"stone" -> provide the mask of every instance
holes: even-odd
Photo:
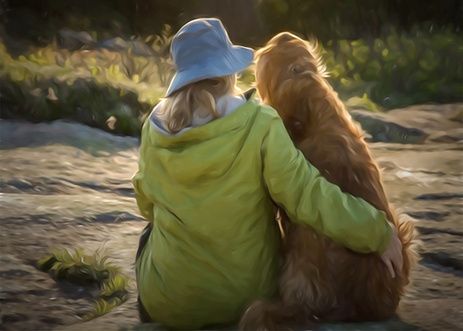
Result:
[[[445,143],[463,142],[463,128],[455,128],[457,129],[452,129],[445,131],[437,131],[430,135],[429,140],[434,142]]]
[[[388,119],[384,114],[358,110],[356,110],[351,112],[352,118],[360,124],[363,130],[364,130],[371,136],[370,141],[375,142],[407,143],[412,144],[420,144],[424,142],[428,136],[422,129],[407,127]]]
[[[92,36],[88,32],[82,31],[79,32],[68,29],[62,29],[58,31],[57,39],[57,43],[59,47],[67,49],[74,51],[81,49],[85,49],[93,47],[96,43]]]
[[[120,51],[125,50],[129,48],[129,43],[123,39],[119,37],[115,37],[115,38],[108,39],[98,42],[97,47],[102,48],[103,48],[114,51]]]
[[[128,51],[132,54],[138,56],[148,57],[152,57],[156,56],[155,52],[148,45],[141,41],[137,40],[131,40],[127,41],[119,37],[109,39],[98,42],[97,47],[107,49],[113,51]]]
[[[153,49],[143,42],[136,40],[130,42],[129,48],[131,49],[132,54],[139,56],[148,57],[152,57],[156,56],[156,54],[153,50]]]

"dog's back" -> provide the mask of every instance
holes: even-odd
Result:
[[[352,120],[350,116],[330,86],[319,76],[320,84],[318,88],[326,89],[326,100],[314,102],[326,102],[337,110],[331,112],[325,111],[318,119],[323,123],[315,123],[305,130],[306,135],[295,143],[311,163],[317,167],[328,180],[338,185],[343,191],[365,200],[386,213],[390,221],[397,227],[403,247],[404,264],[402,273],[395,278],[390,278],[386,267],[376,254],[358,254],[346,249],[335,249],[331,244],[319,254],[325,254],[328,262],[328,272],[335,275],[337,296],[346,304],[338,311],[332,312],[328,319],[356,320],[385,318],[391,315],[395,310],[408,280],[411,266],[415,259],[414,253],[411,249],[413,238],[413,224],[404,217],[398,217],[391,208],[385,193],[381,178],[380,170],[372,157],[361,130]],[[318,107],[313,103],[311,107]]]

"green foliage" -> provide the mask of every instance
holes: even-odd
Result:
[[[58,249],[38,260],[37,267],[41,270],[49,273],[55,280],[66,280],[79,285],[96,285],[100,289],[98,297],[95,302],[94,310],[83,317],[89,319],[105,314],[110,311],[115,307],[126,301],[128,296],[128,278],[120,272],[120,268],[107,261],[108,257],[103,255],[98,251],[92,255],[85,254],[82,249],[77,249],[72,252],[66,249]]]
[[[374,112],[380,111],[378,105],[373,102],[368,96],[365,92],[362,97],[354,96],[346,100],[345,105],[350,109],[362,109]]]
[[[0,118],[23,118],[34,121],[51,120],[62,118],[71,119],[118,134],[138,135],[142,121],[152,107],[162,96],[173,74],[173,67],[169,53],[173,30],[166,24],[160,34],[148,36],[144,41],[152,48],[154,57],[150,58],[132,55],[131,51],[114,52],[103,49],[70,52],[51,45],[14,58],[7,51],[0,42]],[[455,102],[463,100],[463,35],[444,30],[425,32],[417,28],[406,34],[393,31],[381,38],[351,40],[345,39],[326,42],[322,52],[331,76],[330,81],[350,108],[362,108],[375,111],[381,108],[392,108],[427,102]],[[253,69],[249,68],[240,74],[238,84],[244,91],[255,83]]]
[[[170,57],[170,46],[174,35],[174,31],[172,29],[170,25],[165,25],[162,30],[158,35],[151,35],[146,38],[145,41],[148,45],[150,45],[157,57],[156,62],[157,70],[160,82],[162,86],[167,87],[173,75],[174,71],[174,67]]]
[[[255,80],[254,69],[251,65],[251,67],[246,69],[239,74],[237,83],[240,88],[245,91],[255,85]]]
[[[137,135],[140,129],[140,119],[160,97],[164,89],[157,78],[157,66],[154,61],[146,58],[134,56],[128,53],[110,52],[106,50],[69,52],[57,49],[52,45],[14,59],[0,43],[0,98],[2,118],[25,118],[32,121],[51,120],[66,118],[74,120],[115,133]]]
[[[114,272],[118,270],[107,262],[107,258],[103,257],[98,254],[92,255],[85,255],[81,249],[76,249],[73,253],[65,249],[60,249],[52,252],[51,254],[44,257],[37,262],[37,265],[40,270],[48,272],[56,279],[65,279],[77,284],[99,284],[108,279],[110,272]]]
[[[104,299],[99,299],[95,301],[95,306],[93,311],[83,317],[84,320],[90,320],[97,317],[104,315],[110,312],[111,310],[120,305],[125,301],[127,301],[116,297],[108,300]]]
[[[128,279],[124,276],[120,274],[113,274],[113,276],[105,282],[102,285],[101,289],[100,296],[105,299],[111,299],[114,297],[123,296],[125,291],[126,293],[126,289],[128,286]]]
[[[434,102],[441,103],[463,101],[463,95],[463,36],[448,31],[444,32],[424,33],[417,29],[407,35],[393,32],[384,38],[376,38],[368,41],[364,40],[342,40],[328,42],[323,53],[328,69],[331,74],[330,80],[334,87],[344,99],[366,94],[374,102],[385,108],[395,108],[417,103]]]
[[[6,77],[17,83],[32,85],[40,81],[54,79],[71,85],[78,79],[92,81],[97,84],[106,86],[126,92],[133,92],[138,96],[139,102],[151,103],[157,100],[162,93],[163,87],[160,83],[162,75],[167,73],[159,73],[157,60],[131,54],[131,50],[124,52],[109,51],[105,49],[88,51],[88,50],[71,52],[66,50],[58,49],[55,45],[39,48],[28,54],[22,55],[15,59],[8,53],[4,45],[0,43],[0,77]]]

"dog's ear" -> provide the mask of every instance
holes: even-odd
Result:
[[[289,32],[281,32],[272,38],[269,42],[269,44],[279,45],[295,40],[301,40],[301,41],[303,40],[294,34]]]
[[[323,59],[322,55],[323,49],[321,45],[317,39],[313,36],[312,36],[306,41],[304,41],[308,51],[314,59],[315,60],[315,64],[317,68],[317,72],[320,76],[325,78],[329,77],[329,73]]]

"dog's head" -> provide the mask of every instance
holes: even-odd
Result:
[[[288,32],[283,32],[274,37],[262,48],[256,52],[256,81],[258,91],[263,101],[277,109],[285,124],[298,121],[298,117],[304,116],[304,114],[298,114],[294,113],[294,107],[288,107],[291,103],[295,102],[299,104],[306,103],[309,92],[314,85],[315,81],[327,76],[325,67],[322,62],[319,53],[318,47],[316,41],[306,41]]]

